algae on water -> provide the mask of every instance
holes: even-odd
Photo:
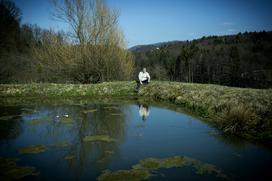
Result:
[[[219,177],[224,179],[228,179],[228,177],[219,169],[215,166],[211,164],[203,163],[200,161],[189,157],[179,156],[173,156],[175,157],[161,158],[147,158],[143,160],[139,161],[139,163],[135,165],[132,166],[132,169],[127,170],[111,171],[104,171],[98,178],[99,181],[132,180],[138,181],[147,179],[151,176],[161,176],[158,172],[158,170],[163,168],[167,169],[177,167],[182,168],[180,167],[188,166],[193,167],[196,174],[202,175],[205,174],[215,174],[216,177]]]
[[[106,106],[108,107],[104,107],[104,109],[113,109],[118,110],[119,108],[115,106]]]
[[[114,154],[114,151],[108,150],[106,150],[105,153],[108,154]]]
[[[85,114],[95,112],[98,110],[96,109],[89,109],[91,110],[87,110],[81,111]]]
[[[111,115],[116,116],[121,116],[123,114],[119,113],[111,113]]]
[[[34,154],[44,152],[47,150],[47,147],[43,145],[32,145],[34,146],[22,147],[24,148],[19,148],[18,151],[20,154]]]
[[[55,147],[70,147],[72,144],[68,142],[57,142],[59,143],[50,144],[50,146]]]
[[[108,170],[104,171],[97,179],[99,181],[136,181],[147,180],[151,175],[150,171],[137,169],[132,169],[130,170],[121,170],[114,172],[112,172]]]
[[[85,136],[83,139],[83,141],[88,142],[94,142],[98,141],[105,142],[113,142],[117,140],[107,135],[91,135],[89,136]]]
[[[23,166],[18,166],[16,162],[20,159],[16,158],[6,158],[0,157],[0,170],[1,180],[8,180],[6,181],[14,180],[18,180],[24,178],[22,177],[31,176],[38,176],[39,174],[39,172],[37,172],[35,167]]]

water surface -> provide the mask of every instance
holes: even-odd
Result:
[[[106,170],[114,171],[123,170],[131,170],[133,165],[137,165],[142,160],[150,158],[160,159],[171,158],[175,156],[187,157],[202,164],[197,168],[190,164],[182,167],[159,168],[152,172],[153,176],[147,179],[152,180],[271,180],[272,156],[272,149],[234,138],[226,138],[205,122],[188,114],[173,111],[173,106],[171,109],[143,102],[105,101],[87,101],[81,102],[72,100],[67,103],[56,104],[56,102],[49,103],[9,104],[0,106],[0,158],[18,158],[17,167],[29,166],[35,168],[34,174],[20,178],[27,180],[96,180]],[[227,178],[221,177],[212,171],[204,171],[204,173],[197,173],[197,169],[201,169],[204,164],[213,165],[217,170],[221,170]],[[94,136],[102,136],[103,140],[88,140]],[[1,175],[8,170],[1,165]],[[36,152],[30,149],[37,148]]]

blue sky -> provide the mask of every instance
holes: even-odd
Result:
[[[182,0],[105,0],[110,7],[118,9],[120,13],[119,23],[126,37],[128,47],[141,44],[148,44],[166,41],[179,40],[190,40],[204,36],[213,35],[235,34],[239,32],[252,31],[272,30],[272,0]],[[67,26],[63,23],[52,20],[51,16],[52,10],[50,0],[13,0],[22,11],[23,18],[22,23],[26,23],[36,24],[44,28],[51,28],[67,30]]]

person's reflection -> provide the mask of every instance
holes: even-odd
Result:
[[[143,121],[147,121],[146,120],[149,115],[150,111],[148,106],[146,105],[140,104],[139,107],[139,114]]]

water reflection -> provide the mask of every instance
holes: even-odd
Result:
[[[143,119],[141,120],[146,121],[148,116],[149,116],[150,112],[149,106],[146,104],[139,104],[139,116]]]
[[[14,139],[20,134],[22,130],[21,119],[22,112],[20,107],[2,107],[1,105],[0,110],[0,140]]]
[[[48,104],[42,103],[22,108],[17,106],[12,107],[8,107],[1,109],[0,116],[4,119],[14,120],[16,122],[6,122],[12,124],[8,128],[1,122],[0,127],[1,140],[4,140],[0,146],[0,157],[17,157],[21,159],[20,164],[34,166],[39,170],[42,176],[41,180],[62,180],[66,179],[71,180],[93,180],[99,176],[104,169],[117,170],[126,170],[130,168],[141,160],[145,160],[150,161],[149,157],[156,158],[171,158],[176,155],[180,155],[194,157],[199,160],[214,164],[220,168],[228,164],[230,165],[228,172],[247,178],[243,173],[236,173],[238,167],[246,169],[248,173],[254,171],[249,167],[241,167],[245,162],[258,160],[255,164],[258,171],[258,176],[264,173],[268,173],[268,167],[263,168],[259,166],[272,163],[271,152],[261,148],[253,146],[249,147],[247,143],[240,139],[237,141],[232,138],[226,139],[212,129],[206,124],[192,117],[185,114],[176,113],[165,108],[170,108],[177,111],[180,107],[164,107],[142,100],[137,100],[137,104],[130,104],[119,101],[110,103],[98,102],[68,103]],[[46,147],[46,151],[36,154],[29,154],[19,153],[18,150],[23,147],[28,147],[40,145]],[[86,137],[91,138],[89,137],[102,136],[103,140],[86,141]],[[149,125],[146,127],[144,123],[138,124],[139,116],[144,121],[148,120]],[[208,170],[214,167],[208,164],[204,164]],[[196,178],[193,172],[187,180]],[[178,173],[176,179],[185,175]],[[16,135],[14,140],[10,140],[11,135]],[[103,141],[104,138],[109,138],[111,141]],[[149,115],[152,108],[152,116]],[[52,170],[52,165],[56,168]],[[232,169],[237,164],[237,168]],[[173,172],[178,171],[173,168]],[[160,134],[163,130],[164,134]]]
[[[79,177],[84,174],[87,168],[100,169],[106,169],[113,158],[118,152],[119,145],[123,142],[126,133],[126,129],[129,111],[127,111],[128,107],[117,104],[85,104],[87,105],[65,106],[36,106],[32,107],[32,111],[24,112],[22,119],[24,122],[23,126],[24,132],[21,137],[23,146],[37,145],[39,144],[44,145],[49,148],[48,150],[54,151],[58,159],[50,159],[50,165],[63,165],[68,164],[68,167],[73,170],[75,175]],[[13,134],[14,132],[19,133],[20,124],[11,122],[11,126],[5,128],[5,125],[1,124],[1,139],[6,139],[9,137],[5,133]],[[87,142],[89,141],[84,141],[85,136],[93,136],[96,135],[105,135],[117,141],[112,142],[98,141]],[[33,143],[29,143],[31,139]]]

